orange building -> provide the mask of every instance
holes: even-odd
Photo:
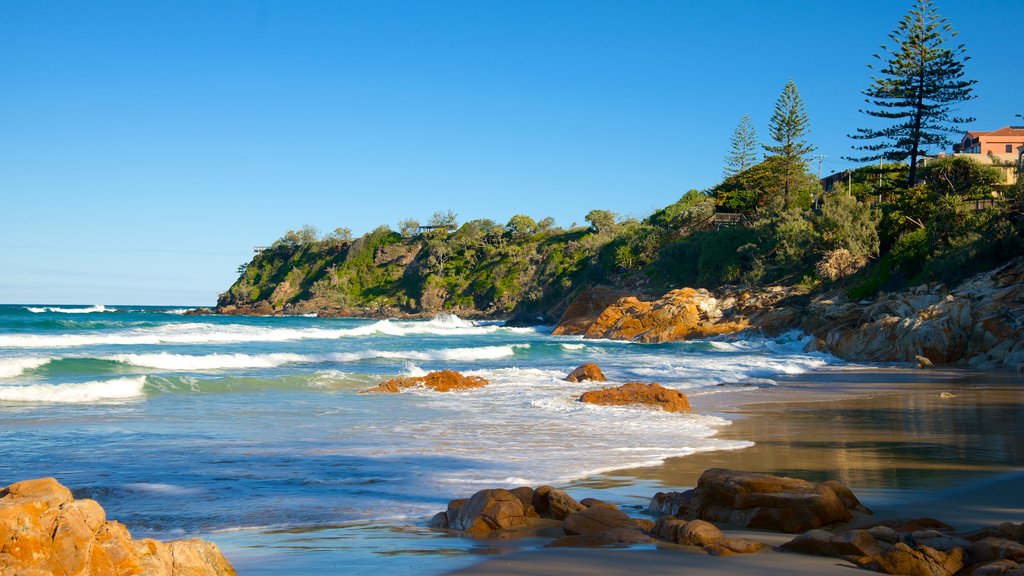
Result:
[[[986,155],[990,154],[1001,155],[1012,154],[1016,157],[1020,147],[1024,146],[1024,126],[1007,126],[994,131],[971,131],[966,133],[960,143],[954,146],[954,153],[975,154]]]

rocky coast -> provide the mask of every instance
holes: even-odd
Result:
[[[689,288],[674,289],[660,298],[648,301],[632,296],[615,297],[614,292],[601,288],[581,295],[566,309],[553,334],[654,343],[737,334],[750,330],[772,335],[789,330],[799,330],[815,338],[807,346],[848,360],[874,362],[907,362],[926,366],[958,362],[980,367],[1024,366],[1024,259],[1017,259],[999,268],[973,277],[952,288],[942,284],[920,285],[906,292],[880,294],[875,300],[852,301],[841,292],[828,292],[811,296],[796,287],[772,287],[761,291],[725,290],[716,292]]]

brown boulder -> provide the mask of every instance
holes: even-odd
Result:
[[[531,505],[527,507],[519,496],[511,491],[502,489],[480,490],[453,511],[451,502],[447,514],[448,528],[465,532],[469,536],[479,537],[486,536],[497,530],[528,527],[537,516]]]
[[[648,507],[648,511],[654,513],[658,513],[676,516],[682,516],[686,514],[687,509],[693,498],[694,490],[689,490],[682,492],[659,492],[654,495],[651,500]]]
[[[384,382],[375,387],[365,390],[366,393],[396,393],[403,389],[421,385],[432,389],[438,392],[446,392],[483,387],[489,383],[486,379],[476,376],[466,376],[451,370],[434,371],[424,376],[394,378]]]
[[[840,522],[850,521],[853,517],[849,509],[831,487],[802,480],[759,473],[743,472],[721,469],[709,469],[701,475],[686,514],[687,519],[700,519],[746,527],[797,533]]]
[[[663,387],[656,383],[646,384],[638,382],[631,382],[619,387],[586,392],[580,396],[579,401],[584,402],[607,405],[645,405],[658,407],[668,412],[689,412],[691,408],[686,396],[681,392]]]
[[[676,538],[676,542],[685,545],[698,546],[702,547],[705,546],[715,545],[723,542],[726,538],[723,532],[711,523],[701,520],[692,520],[679,527]]]
[[[612,505],[595,505],[567,516],[563,524],[563,529],[567,535],[572,535],[594,533],[620,528],[637,529],[630,517]]]
[[[557,520],[563,520],[568,516],[587,508],[578,502],[565,492],[546,485],[537,488],[533,493],[532,506],[541,517]]]
[[[151,539],[133,540],[127,529],[120,523],[108,521],[102,507],[93,500],[74,500],[69,490],[52,478],[45,478],[16,483],[0,490],[0,570],[4,574],[22,575],[73,574],[80,576],[126,576],[138,574],[158,576],[229,576],[236,573],[214,544],[197,539],[160,542]]]
[[[938,532],[930,531],[923,533],[906,534],[887,542],[874,536],[880,529],[876,527],[870,530],[856,530],[839,534],[833,534],[824,530],[812,530],[779,547],[783,551],[842,558],[865,568],[884,573],[917,576],[951,576],[959,572],[965,565],[964,548]],[[944,540],[953,544],[937,550],[926,543]],[[882,527],[881,532],[892,530]]]
[[[571,382],[595,381],[602,382],[606,381],[606,378],[597,364],[593,363],[584,363],[572,371],[564,380]]]
[[[926,546],[918,546],[914,549],[903,543],[898,543],[891,546],[884,554],[872,559],[874,561],[864,566],[888,574],[914,576],[952,576],[961,570],[964,566],[964,557],[963,550],[958,548],[948,553],[938,551]]]

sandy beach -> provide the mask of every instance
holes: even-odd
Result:
[[[691,488],[705,468],[720,467],[785,475],[819,481],[832,478],[846,483],[874,513],[870,520],[932,516],[965,531],[1009,521],[1024,522],[1024,390],[1024,377],[1011,372],[981,372],[957,369],[919,370],[887,369],[838,369],[781,379],[769,402],[759,402],[755,391],[748,405],[727,414],[734,422],[719,433],[722,437],[752,440],[756,445],[746,449],[705,453],[670,460],[660,466],[625,470],[582,481],[566,487],[573,495],[603,497],[627,509],[641,507],[654,492]],[[840,560],[782,553],[768,549],[756,554],[717,558],[695,549],[666,544],[622,549],[548,549],[526,546],[516,552],[493,557],[451,574],[519,575],[532,574],[678,574],[684,567],[687,574],[849,574],[856,567]],[[728,536],[756,539],[773,546],[792,539],[791,535],[725,528]],[[715,410],[714,396],[692,398],[695,409]]]

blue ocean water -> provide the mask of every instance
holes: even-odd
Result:
[[[770,396],[774,374],[809,371],[835,360],[825,355],[804,352],[795,337],[646,345],[551,336],[549,328],[512,328],[442,316],[426,321],[258,317],[185,316],[185,309],[164,307],[0,305],[0,485],[33,477],[54,476],[80,496],[94,498],[137,536],[240,534],[354,525],[420,525],[452,497],[495,485],[555,484],[700,451],[738,449],[747,443],[717,439],[714,432],[728,421],[699,411],[702,398],[738,390],[760,390]],[[642,409],[585,405],[575,400],[583,391],[638,380],[686,391],[699,413],[672,414]],[[486,388],[456,393],[438,393],[415,389],[394,395],[360,393],[386,378],[449,368],[491,380]],[[610,382],[569,384],[561,380],[573,368],[587,360],[599,363]]]

